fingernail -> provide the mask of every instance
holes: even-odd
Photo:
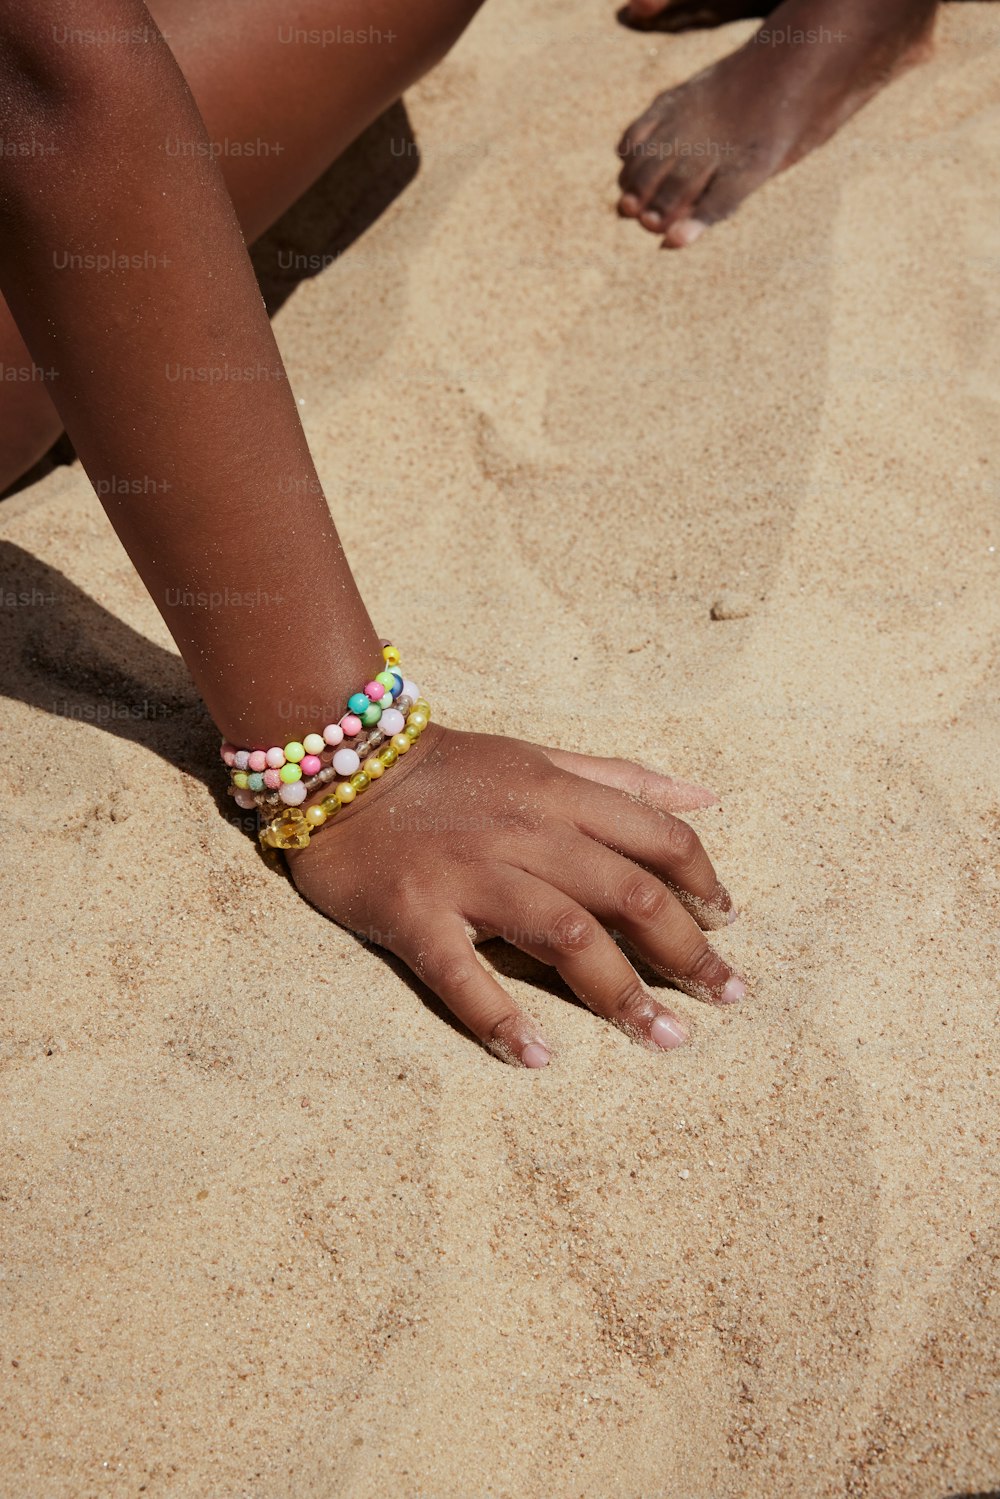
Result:
[[[619,205],[619,211],[622,215],[629,216],[633,216],[638,214],[641,207],[640,200],[632,194],[625,194],[621,199]]]
[[[706,808],[717,804],[718,798],[714,792],[705,787],[668,776],[666,779],[675,793],[689,799],[694,806]]]
[[[547,1066],[550,1060],[550,1053],[544,1045],[536,1042],[526,1046],[521,1054],[522,1064],[527,1068],[535,1069]]]
[[[720,995],[720,1002],[728,1004],[734,1004],[740,1001],[746,996],[747,990],[746,985],[742,979],[734,976],[727,981]]]
[[[659,1015],[652,1023],[650,1030],[650,1036],[656,1045],[664,1049],[671,1049],[684,1044],[687,1039],[686,1035],[676,1021],[665,1015]]]
[[[640,214],[640,222],[646,227],[654,232],[659,230],[662,223],[662,216],[659,212],[652,210],[647,210]]]
[[[739,911],[734,907],[731,908],[728,914],[728,924],[732,924],[739,918]]]

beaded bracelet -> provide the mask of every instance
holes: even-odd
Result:
[[[388,714],[382,732],[401,733],[405,716],[393,705],[405,695],[412,705],[419,696],[419,689],[401,675],[399,650],[387,643],[383,648],[384,670],[348,699],[348,711],[338,722],[327,725],[321,733],[306,734],[301,741],[293,739],[283,746],[241,748],[224,741],[219,754],[230,770],[230,792],[241,807],[248,808],[257,804],[257,795],[265,791],[276,795],[284,805],[300,805],[307,794],[306,783],[330,763],[330,751],[337,774],[348,775],[358,770],[355,747],[344,740],[356,740],[364,728],[373,729]]]
[[[300,806],[287,806],[270,821],[263,822],[257,834],[263,846],[286,850],[306,848],[313,833],[323,826],[367,789],[373,780],[379,778],[397,762],[419,738],[430,719],[430,706],[425,699],[418,698],[407,717],[403,731],[395,735],[355,773],[340,782],[333,793],[312,804],[303,811]]]
[[[402,731],[416,702],[403,693],[394,701],[391,719],[388,712],[384,712],[379,724],[367,733],[363,733],[348,747],[348,755],[353,753],[355,760],[341,759],[340,766],[335,763],[339,752],[328,748],[320,754],[321,770],[305,776],[298,784],[304,787],[307,795],[320,786],[330,783],[338,774],[348,776],[366,767],[367,759],[394,734]],[[280,792],[266,790],[241,792],[230,790],[238,798],[250,796],[253,803],[262,813],[279,811],[282,804]],[[240,805],[250,804],[240,800]]]
[[[348,699],[347,712],[339,722],[281,746],[240,748],[224,741],[219,752],[230,771],[230,793],[241,808],[256,807],[263,818],[259,837],[267,846],[282,848],[304,847],[312,831],[323,824],[404,754],[430,721],[430,707],[415,684],[403,677],[398,649],[389,644],[383,646],[384,670]],[[340,776],[334,793],[302,812],[298,809],[312,791]]]

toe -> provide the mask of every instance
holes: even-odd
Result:
[[[665,113],[662,102],[666,96],[660,96],[646,113],[638,118],[625,133],[618,145],[618,154],[623,163],[618,180],[622,195],[618,210],[627,216],[636,217],[650,200],[661,181],[669,174],[674,164],[671,127],[672,111]]]
[[[628,0],[625,9],[625,19],[632,21],[645,21],[655,17],[668,7],[669,0]]]
[[[658,183],[639,216],[644,227],[655,233],[665,233],[678,220],[687,216],[691,206],[701,196],[713,169],[704,163],[685,160],[675,163],[670,173]]]
[[[694,242],[705,229],[730,217],[746,199],[772,174],[759,165],[733,170],[719,169],[683,214],[675,216],[664,241],[671,247],[682,248]]]
[[[665,178],[671,173],[671,158],[660,154],[660,143],[654,139],[642,144],[622,169],[618,181],[623,194],[619,203],[619,211],[626,216],[638,217],[647,206]]]
[[[664,237],[663,243],[665,248],[684,248],[695,242],[704,231],[707,226],[699,221],[688,218],[681,218],[673,223],[667,231]]]

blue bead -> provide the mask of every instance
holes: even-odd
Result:
[[[392,670],[392,674],[395,684],[392,690],[392,694],[393,698],[398,697],[402,691],[403,679],[400,673]]]
[[[351,713],[361,716],[370,705],[369,698],[363,692],[359,692],[352,695],[348,701],[348,707]]]
[[[255,792],[260,791],[264,788],[264,778],[262,773],[253,772],[248,775],[247,785],[248,789]]]

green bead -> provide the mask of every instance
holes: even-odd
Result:
[[[387,671],[383,671],[374,678],[376,682],[386,687],[387,690],[391,690],[395,684],[395,680],[391,672]]]
[[[248,775],[247,785],[247,789],[253,792],[258,792],[262,790],[264,786],[264,779],[262,773],[253,772]]]
[[[291,784],[299,781],[302,777],[302,773],[299,764],[291,762],[287,762],[279,771],[279,776],[282,782],[286,784]]]
[[[361,713],[361,721],[364,726],[369,728],[375,726],[380,720],[382,709],[378,704],[372,703]]]
[[[303,759],[306,753],[304,746],[299,741],[292,741],[285,745],[283,753],[287,762],[298,763]]]

